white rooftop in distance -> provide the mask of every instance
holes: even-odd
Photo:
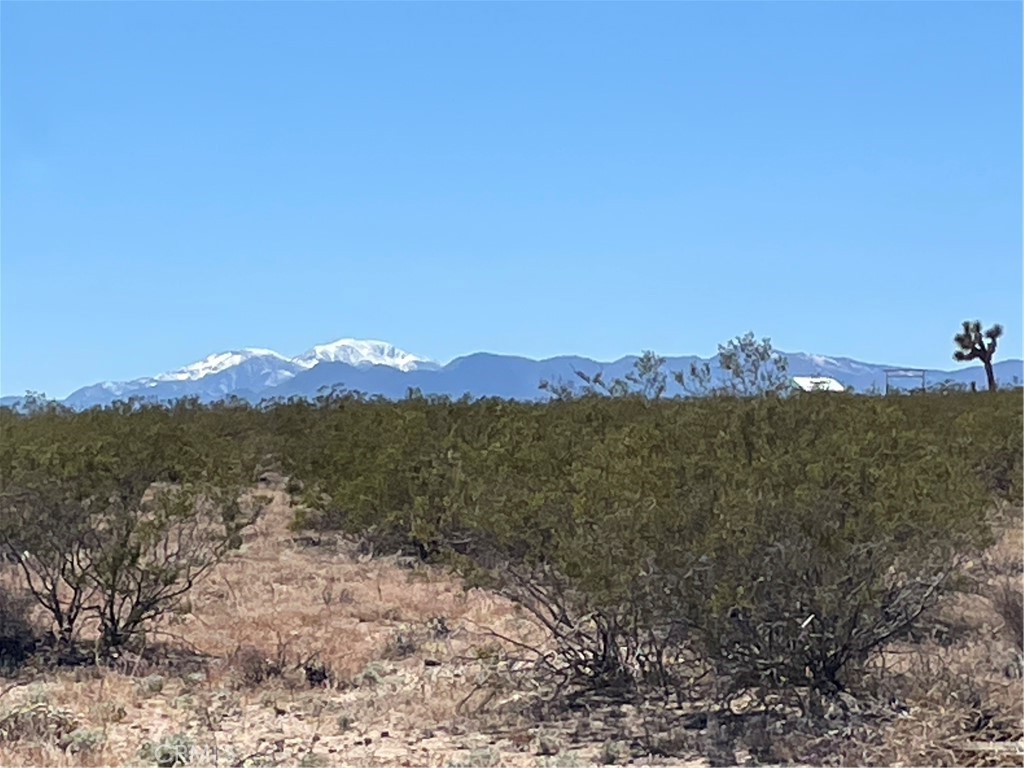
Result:
[[[792,379],[795,385],[804,391],[820,391],[841,392],[845,390],[842,384],[833,378],[821,376],[794,376]]]

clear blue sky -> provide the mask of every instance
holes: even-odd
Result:
[[[953,369],[951,337],[966,317],[1005,323],[1004,357],[1020,357],[1022,310],[1021,3],[541,3],[3,3],[0,8],[2,31],[2,274],[0,388],[5,395],[35,390],[62,397],[82,384],[160,373],[224,349],[261,345],[289,355],[340,336],[379,338],[440,361],[481,350],[541,357],[570,352],[607,360],[649,348],[668,354],[712,354],[717,343],[747,330],[771,337],[778,348]]]

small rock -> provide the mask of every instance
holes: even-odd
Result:
[[[734,714],[741,715],[751,711],[755,708],[757,701],[754,696],[748,693],[744,693],[727,703],[729,710]]]
[[[283,486],[285,482],[285,478],[281,473],[273,471],[266,471],[259,476],[258,481],[259,484],[266,487],[272,487]]]
[[[148,693],[155,694],[162,692],[164,685],[164,678],[159,675],[150,675],[143,680],[143,687]]]
[[[628,763],[631,756],[631,751],[628,745],[620,741],[609,740],[602,745],[601,762],[606,765],[616,765]]]
[[[560,751],[561,746],[558,740],[554,735],[543,732],[537,733],[536,746],[536,754],[542,756],[554,756]]]

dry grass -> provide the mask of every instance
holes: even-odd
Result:
[[[169,653],[153,653],[143,659],[127,659],[115,668],[62,669],[0,697],[0,712],[37,702],[67,711],[80,727],[101,734],[100,744],[88,752],[68,750],[57,744],[29,738],[0,745],[0,764],[6,766],[153,763],[161,745],[174,750],[186,743],[192,764],[234,764],[246,757],[288,764],[327,762],[364,765],[444,765],[485,761],[489,749],[505,764],[530,757],[534,738],[503,739],[479,733],[475,725],[503,700],[489,684],[500,677],[510,645],[491,635],[490,630],[522,642],[542,644],[545,635],[509,602],[482,590],[467,590],[438,568],[403,567],[396,557],[362,561],[349,546],[301,547],[286,529],[291,516],[284,493],[274,492],[274,503],[245,541],[241,552],[218,566],[193,592],[189,609],[164,620],[151,637],[173,648],[190,650],[185,662]]]
[[[186,752],[192,765],[569,765],[629,759],[629,718],[619,711],[595,711],[570,723],[537,725],[516,714],[526,694],[510,682],[511,660],[522,651],[492,633],[534,645],[544,645],[546,635],[510,602],[482,590],[467,590],[438,568],[406,567],[396,558],[362,559],[343,542],[303,548],[286,529],[291,515],[285,494],[275,490],[273,504],[236,555],[219,566],[193,593],[189,610],[167,618],[152,637],[167,647],[110,668],[61,669],[14,688],[0,688],[0,717],[13,711],[61,713],[55,723],[74,724],[73,733],[32,732],[47,721],[24,718],[25,735],[0,743],[0,764],[5,766],[156,765],[160,757]],[[896,698],[901,712],[829,745],[825,758],[850,764],[903,765],[1023,764],[1009,745],[1023,736],[1019,622],[1024,553],[1020,526],[1008,525],[997,544],[969,569],[972,591],[951,597],[934,616],[942,637],[894,644],[882,654],[874,671],[881,695]],[[659,760],[660,764],[705,765],[704,761]],[[774,753],[784,758],[788,746],[779,738]]]
[[[292,667],[312,659],[330,668],[337,683],[352,682],[374,661],[383,658],[399,633],[418,640],[418,655],[445,662],[466,654],[480,639],[472,627],[480,623],[520,636],[525,632],[538,641],[542,635],[510,603],[482,590],[465,591],[455,580],[436,568],[401,568],[396,559],[359,560],[351,548],[304,548],[293,545],[286,528],[290,513],[280,498],[250,537],[243,556],[221,564],[192,596],[192,613],[179,618],[169,630],[202,652],[224,658],[243,645],[256,646],[269,657]],[[438,634],[432,627],[440,622],[453,630]]]
[[[1019,652],[1024,653],[1024,593],[1019,580],[1006,579],[994,587],[991,599],[995,610],[1003,620],[1008,634],[1012,636]]]
[[[948,596],[934,613],[932,627],[941,629],[937,636],[918,644],[894,643],[880,656],[879,663],[895,674],[883,685],[901,699],[902,715],[886,725],[873,746],[860,745],[859,753],[850,755],[855,761],[876,764],[935,765],[1024,765],[1024,662],[1021,640],[1024,629],[1024,528],[1018,508],[1007,514],[997,540],[979,562],[967,565],[965,591]]]

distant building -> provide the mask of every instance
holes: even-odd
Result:
[[[823,376],[795,376],[791,378],[795,387],[807,392],[817,391],[840,392],[846,391],[844,387],[840,382],[832,378]]]

